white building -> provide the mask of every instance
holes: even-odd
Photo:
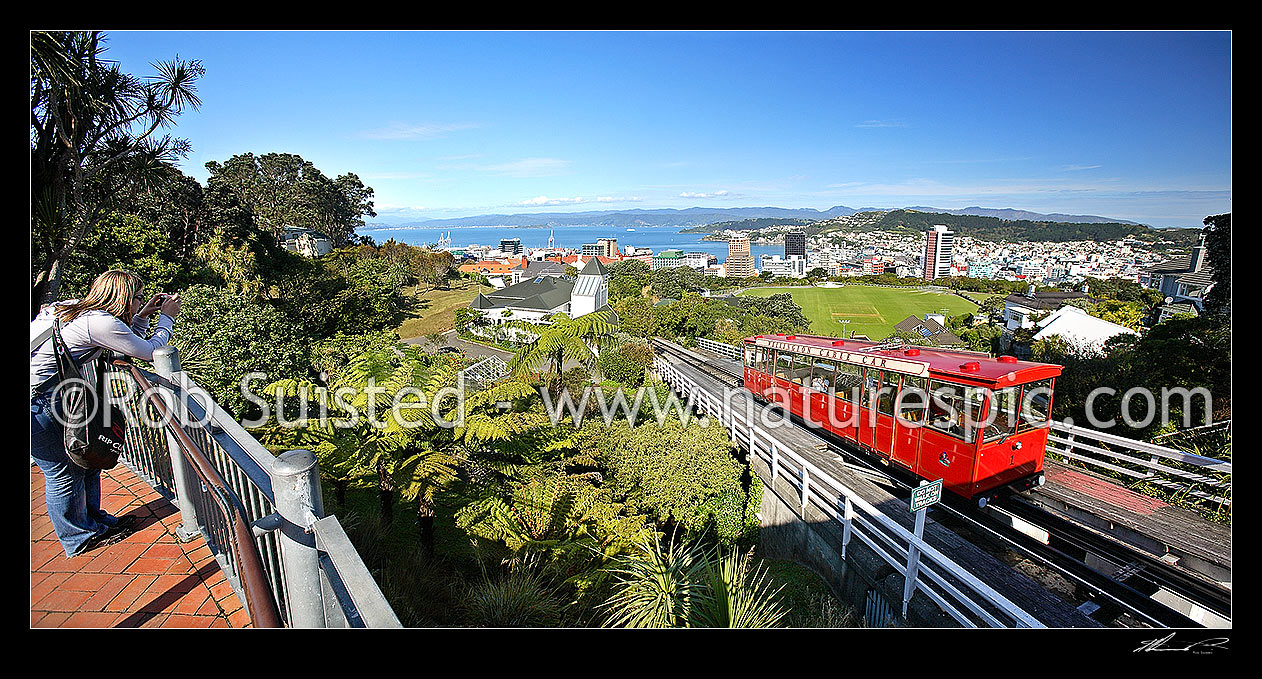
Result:
[[[300,227],[286,226],[283,230],[283,234],[281,238],[281,245],[287,250],[298,253],[309,258],[314,258],[330,253],[333,248],[333,242],[328,236],[320,232]]]
[[[1129,328],[1094,317],[1082,309],[1072,306],[1064,306],[1036,324],[1041,328],[1033,337],[1034,341],[1059,336],[1069,344],[1079,349],[1097,352],[1101,352],[1104,344],[1108,339],[1121,334],[1139,334]]]
[[[932,229],[926,232],[926,243],[923,255],[923,276],[925,280],[932,280],[951,275],[954,246],[954,232],[950,231],[945,225],[934,225]]]
[[[798,255],[792,255],[783,258],[778,255],[762,255],[761,260],[761,271],[766,272],[771,272],[773,276],[782,276],[796,278],[804,278],[806,274],[806,267],[807,261],[805,257]]]
[[[587,263],[573,282],[561,277],[542,274],[519,282],[494,292],[479,294],[469,307],[481,312],[486,320],[492,323],[519,321],[542,323],[553,314],[564,313],[574,318],[608,307],[608,271],[594,256]]]

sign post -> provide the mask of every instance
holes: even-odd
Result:
[[[909,502],[910,510],[915,513],[914,535],[915,539],[909,546],[908,553],[908,561],[905,577],[902,612],[903,618],[906,619],[909,602],[914,593],[918,574],[920,551],[918,544],[922,540],[926,514],[928,507],[941,501],[943,480],[939,479],[932,482],[925,481],[912,491]]]

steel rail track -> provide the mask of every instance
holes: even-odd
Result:
[[[1230,620],[1230,592],[1183,571],[1152,556],[1035,506],[1018,495],[994,500],[990,505],[1045,531],[1059,541],[1076,549],[1096,554],[1114,563],[1140,566],[1126,576],[1165,588]],[[1136,615],[1147,623],[1161,627],[1204,627],[1126,583],[1090,567],[1080,559],[1042,542],[1002,522],[969,503],[964,507],[953,501],[941,503],[944,509],[988,536],[1079,584],[1092,594]],[[727,359],[712,359],[690,351],[681,351],[673,345],[655,339],[655,345],[729,384],[740,384],[744,377],[726,367]],[[899,487],[909,490],[913,487],[888,469],[872,464],[869,455],[829,432],[817,431],[835,451],[863,462],[863,466]],[[793,416],[794,422],[801,424],[800,418]]]

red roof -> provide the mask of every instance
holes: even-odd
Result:
[[[995,358],[983,353],[906,345],[900,348],[872,351],[880,342],[806,335],[777,335],[750,337],[747,342],[806,349],[817,348],[806,352],[848,362],[881,365],[889,364],[889,369],[901,372],[989,383],[1001,386],[1008,384],[1025,383],[1060,375],[1063,366],[1019,360],[1010,356]]]

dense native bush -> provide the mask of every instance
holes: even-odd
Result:
[[[717,426],[702,426],[696,419],[685,425],[669,417],[663,427],[643,426],[631,428],[621,421],[604,430],[596,445],[595,454],[603,467],[610,471],[606,481],[617,497],[624,498],[631,510],[648,514],[664,524],[677,525],[696,536],[720,527],[718,536],[720,543],[731,544],[746,534],[745,492],[741,485],[743,468],[730,454],[730,441],[725,430]]]
[[[269,304],[252,301],[228,290],[197,284],[182,292],[182,305],[172,343],[179,350],[183,368],[226,409],[241,416],[247,403],[240,388],[242,377],[250,372],[265,372],[268,377],[255,386],[286,377],[306,376],[309,367],[308,340],[298,327]]]
[[[177,291],[191,279],[189,268],[180,265],[176,260],[173,247],[166,234],[136,216],[114,213],[97,224],[69,258],[62,279],[62,299],[80,298],[100,273],[110,269],[124,269],[136,274],[146,281],[146,293]]]
[[[645,369],[652,365],[653,355],[651,347],[646,343],[628,343],[618,347],[605,350],[598,359],[598,367],[605,377],[616,381],[628,387],[637,388],[643,384],[645,376]]]

